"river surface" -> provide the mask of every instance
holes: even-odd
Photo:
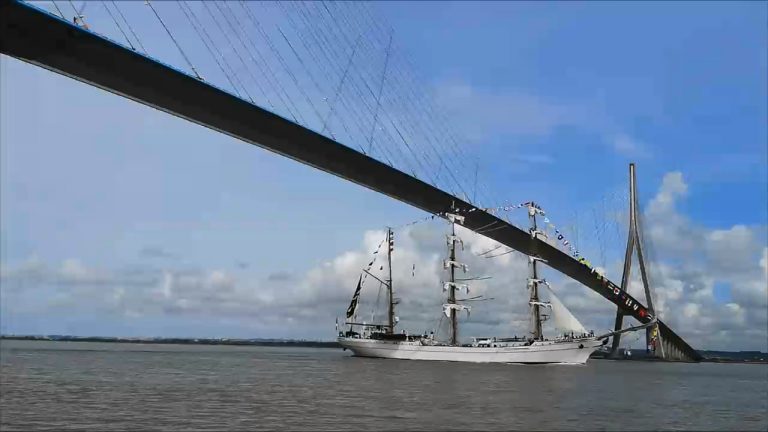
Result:
[[[356,358],[336,349],[12,341],[0,341],[0,429],[56,429],[71,428],[101,430],[148,429],[345,430],[768,430],[768,367],[764,365],[720,364],[672,364],[594,360],[583,366],[545,365],[488,365]]]

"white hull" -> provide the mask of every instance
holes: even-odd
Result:
[[[366,357],[418,360],[449,361],[484,363],[562,363],[585,364],[591,354],[603,343],[593,338],[587,338],[570,341],[546,341],[536,342],[528,346],[522,345],[498,347],[468,347],[437,345],[425,345],[417,341],[386,341],[382,340],[339,337],[338,341],[341,346],[352,351],[355,356]]]

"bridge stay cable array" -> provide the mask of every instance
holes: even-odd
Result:
[[[392,26],[369,3],[305,2],[190,1],[116,3],[110,0],[101,2],[107,14],[101,19],[95,11],[89,18],[89,30],[110,34],[111,30],[132,49],[147,53],[139,35],[151,32],[153,21],[160,26],[183,61],[180,65],[195,76],[307,127],[465,199],[492,204],[497,203],[484,182],[476,182],[477,161],[461,143],[465,142],[430,93],[428,82],[419,77],[406,49],[400,46]],[[83,27],[81,15],[72,3],[72,21]],[[171,53],[158,48],[158,55],[170,61]],[[68,20],[67,14],[51,1],[57,13]]]

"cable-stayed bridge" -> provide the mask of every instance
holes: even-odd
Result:
[[[0,52],[106,90],[270,150],[377,191],[435,215],[458,214],[465,216],[464,226],[513,249],[545,260],[547,265],[590,288],[618,306],[622,316],[632,316],[643,324],[657,324],[665,359],[696,361],[701,356],[643,305],[623,289],[561,249],[484,210],[499,203],[477,179],[478,166],[461,145],[461,137],[420,88],[422,84],[415,74],[408,72],[409,60],[395,45],[392,30],[378,22],[366,3],[134,2],[83,2],[59,1],[34,4],[13,0],[0,2]],[[103,15],[103,28],[92,19],[98,7]],[[106,35],[110,21],[112,34]],[[197,41],[198,51],[191,47]]]

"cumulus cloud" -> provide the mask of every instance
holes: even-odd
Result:
[[[385,237],[384,230],[365,231],[359,246],[302,273],[275,272],[260,279],[222,269],[205,270],[146,266],[113,270],[93,268],[73,258],[51,266],[34,257],[21,263],[3,264],[1,270],[3,307],[23,305],[35,313],[80,311],[87,314],[100,313],[128,319],[162,318],[168,320],[192,318],[206,322],[234,318],[253,331],[252,337],[290,336],[295,337],[331,338],[334,318],[343,316],[359,276]],[[695,347],[706,349],[766,349],[768,318],[768,247],[763,243],[765,228],[737,225],[722,230],[698,226],[678,212],[677,203],[687,195],[688,187],[681,173],[667,173],[657,193],[643,215],[651,283],[654,288],[654,304],[661,318]],[[462,336],[523,334],[528,329],[527,258],[515,252],[491,259],[484,252],[500,246],[492,240],[459,227],[458,233],[465,242],[459,256],[471,266],[469,276],[488,276],[492,279],[472,281],[469,297],[480,295],[489,300],[473,302],[471,316],[462,320]],[[403,327],[418,332],[441,328],[442,281],[447,278],[441,264],[446,252],[447,227],[444,223],[419,224],[396,232],[393,258],[395,295],[399,300],[398,311]],[[600,331],[612,328],[615,307],[598,294],[547,269],[543,275],[552,282],[560,298],[588,328]],[[374,278],[367,278],[358,315],[365,321],[384,321],[385,292]],[[628,290],[641,301],[645,300],[641,280],[635,269]],[[607,263],[606,274],[615,281],[620,281],[622,262]],[[371,271],[383,280],[387,270],[381,251]],[[725,300],[714,297],[716,284],[728,286],[729,295]]]
[[[766,350],[768,346],[768,277],[765,264],[768,247],[765,243],[765,226],[753,227],[738,224],[726,229],[710,229],[697,224],[678,212],[677,203],[687,196],[688,186],[680,172],[672,172],[665,175],[660,188],[643,215],[646,237],[652,258],[651,277],[657,299],[656,306],[663,319],[695,346],[709,348],[721,347]],[[714,296],[716,284],[726,287],[730,298],[724,302]],[[636,291],[641,291],[640,280],[633,280]]]

